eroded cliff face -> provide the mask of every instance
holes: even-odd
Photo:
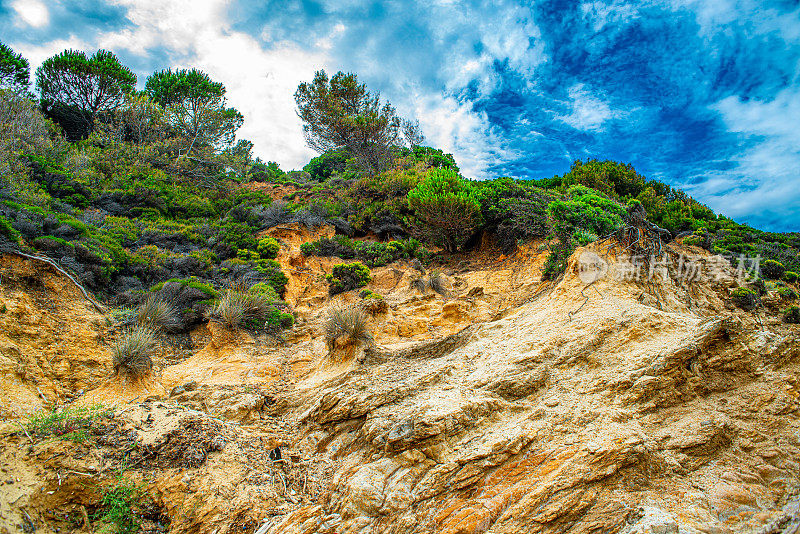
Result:
[[[328,350],[321,330],[329,300],[323,278],[335,260],[302,257],[297,247],[316,236],[278,227],[284,246],[278,259],[291,275],[287,298],[297,312],[299,323],[280,340],[205,327],[192,334],[195,349],[177,364],[166,365],[144,383],[129,384],[103,374],[110,369],[102,328],[89,321],[64,320],[78,330],[60,330],[59,335],[79,337],[83,348],[61,353],[71,372],[41,364],[38,347],[59,328],[40,331],[43,319],[31,324],[30,344],[22,346],[23,335],[2,333],[20,347],[19,356],[5,354],[16,371],[15,417],[44,405],[33,384],[38,384],[49,406],[53,400],[42,383],[63,394],[93,387],[74,402],[115,406],[96,439],[80,445],[31,440],[11,423],[3,431],[0,471],[20,479],[0,491],[0,523],[11,531],[27,521],[46,531],[87,528],[102,487],[124,465],[126,475],[143,482],[154,500],[153,531],[162,523],[173,533],[371,533],[789,532],[797,525],[800,448],[798,412],[798,326],[782,324],[769,313],[757,317],[732,308],[726,298],[735,281],[730,270],[716,271],[711,279],[685,281],[672,274],[649,283],[621,281],[612,260],[625,260],[602,247],[594,249],[613,264],[606,276],[588,285],[579,276],[578,250],[559,283],[540,281],[545,254],[536,243],[509,258],[493,259],[479,252],[445,266],[449,296],[410,289],[413,267],[399,263],[373,270],[371,289],[384,295],[386,306],[371,309],[375,346]],[[99,317],[75,294],[62,294],[54,302],[59,317]],[[1,293],[10,311],[29,301],[31,310],[40,310],[35,290],[19,288]],[[707,253],[673,246],[698,263],[713,263]],[[358,295],[344,294],[336,299],[357,304]]]

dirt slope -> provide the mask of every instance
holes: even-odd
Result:
[[[3,487],[0,524],[10,531],[27,521],[45,531],[86,529],[102,489],[125,461],[127,475],[144,483],[154,502],[153,529],[167,528],[174,533],[195,532],[328,533],[704,532],[709,533],[790,532],[797,513],[800,451],[798,428],[798,329],[766,313],[760,320],[730,307],[726,294],[736,284],[731,271],[717,271],[712,280],[683,281],[672,274],[648,284],[625,280],[617,262],[604,277],[588,286],[581,280],[578,250],[558,284],[541,282],[540,273],[546,254],[535,244],[506,260],[490,261],[479,254],[447,267],[448,297],[409,289],[413,269],[402,262],[373,270],[371,289],[384,295],[387,306],[372,313],[376,346],[328,352],[321,327],[328,304],[323,276],[336,261],[301,257],[298,246],[315,235],[277,228],[284,245],[278,258],[291,275],[288,299],[299,313],[298,325],[281,340],[209,328],[210,341],[180,363],[166,366],[143,386],[106,380],[91,369],[107,369],[107,350],[98,334],[69,356],[78,376],[93,377],[96,388],[77,401],[117,405],[91,442],[72,448],[57,440],[32,443],[17,427],[7,427],[0,442],[0,471],[20,473],[20,481]],[[54,387],[74,392],[83,382],[44,366],[38,372]],[[43,404],[26,388],[19,389],[16,416]],[[90,313],[74,298],[55,301],[61,317]],[[34,289],[1,294],[15,307],[27,298],[39,310]],[[701,265],[717,265],[703,251],[682,250]],[[33,346],[47,337],[30,330]],[[359,302],[355,294],[338,297],[343,302]],[[73,518],[71,523],[52,517],[59,513]]]

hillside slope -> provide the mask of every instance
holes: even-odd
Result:
[[[10,531],[29,523],[41,531],[78,530],[96,523],[102,493],[120,474],[143,483],[152,500],[142,522],[146,531],[195,532],[327,533],[705,532],[791,532],[797,523],[800,446],[798,438],[798,326],[784,324],[768,313],[758,318],[728,305],[728,290],[736,285],[731,270],[712,280],[684,283],[673,274],[650,284],[618,280],[622,257],[597,244],[595,250],[613,261],[606,277],[586,286],[579,275],[581,248],[571,257],[565,277],[553,285],[539,279],[545,256],[534,244],[507,259],[488,263],[479,250],[447,271],[448,297],[409,288],[413,267],[401,262],[375,269],[369,289],[383,294],[387,307],[371,310],[375,344],[327,348],[322,330],[329,302],[323,277],[333,262],[299,254],[299,243],[317,236],[307,235],[290,240],[278,259],[290,276],[287,299],[298,309],[298,324],[280,340],[210,327],[194,331],[189,351],[166,348],[157,369],[144,385],[96,372],[109,365],[84,356],[104,351],[100,337],[82,339],[80,352],[61,356],[74,367],[72,376],[92,376],[94,388],[72,404],[116,406],[92,431],[92,438],[79,444],[27,435],[14,422],[4,426],[0,469],[17,480],[3,487],[0,523]],[[82,329],[92,309],[76,293],[55,294],[53,314]],[[41,366],[42,379],[58,392],[85,387],[53,367]],[[36,297],[37,288],[23,286],[2,294],[9,311]],[[18,396],[14,417],[40,407],[30,379],[21,378],[29,397]],[[705,251],[673,246],[701,264],[714,263]],[[32,350],[28,345],[4,355],[21,362]],[[361,301],[349,292],[335,298],[342,303]],[[52,330],[41,329],[36,339],[50,338]]]

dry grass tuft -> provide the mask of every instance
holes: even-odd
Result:
[[[334,305],[328,311],[328,316],[324,324],[324,329],[327,345],[330,351],[334,348],[336,340],[343,336],[347,336],[347,344],[355,345],[361,342],[372,344],[374,340],[373,336],[370,330],[367,314],[358,306],[342,306]]]
[[[447,296],[449,292],[448,291],[444,284],[445,284],[444,279],[440,271],[435,270],[430,273],[428,282],[428,286],[435,292],[443,296]]]
[[[423,277],[417,277],[419,278],[414,278],[409,281],[409,288],[417,291],[423,293],[427,290],[427,284]]]
[[[113,349],[112,360],[115,373],[133,378],[139,378],[149,373],[153,367],[152,354],[156,351],[158,344],[155,333],[149,326],[138,324],[120,333]]]
[[[261,327],[273,307],[273,299],[267,294],[229,289],[222,296],[210,312],[210,320],[232,329],[236,329],[244,327]]]
[[[147,327],[155,332],[168,332],[174,329],[178,325],[177,312],[171,304],[160,298],[154,294],[150,294],[144,302],[137,307],[134,313],[134,320],[136,324]]]

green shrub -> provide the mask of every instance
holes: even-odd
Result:
[[[265,326],[269,328],[276,329],[280,328],[287,329],[292,327],[294,323],[294,318],[292,314],[283,311],[276,307],[272,307],[266,314]]]
[[[259,294],[264,296],[274,301],[278,301],[279,297],[274,287],[270,284],[262,282],[259,282],[250,287],[249,292]]]
[[[792,306],[787,309],[784,312],[783,320],[787,323],[794,324],[800,324],[800,307],[796,306]]]
[[[416,233],[430,240],[435,244],[443,247],[450,252],[454,252],[463,246],[482,224],[480,205],[476,198],[475,191],[471,183],[463,179],[454,170],[437,168],[429,171],[407,195],[408,204],[414,215],[409,221]]]
[[[271,237],[267,237],[259,240],[257,247],[257,251],[261,258],[268,259],[276,259],[280,246],[277,240]]]
[[[773,280],[780,279],[783,275],[785,271],[784,265],[774,260],[765,260],[760,267],[761,273],[765,278]]]
[[[149,289],[152,292],[160,291],[166,283],[179,283],[185,287],[190,287],[198,290],[205,294],[212,299],[216,299],[219,298],[219,293],[211,285],[199,281],[192,278],[186,279],[174,278],[157,283]]]
[[[731,299],[734,304],[739,307],[746,310],[750,310],[755,307],[757,300],[757,295],[755,291],[747,288],[735,288],[731,293]]]
[[[302,254],[308,257],[315,255],[316,249],[316,242],[305,242],[300,245],[300,250]]]
[[[572,235],[572,239],[577,242],[581,246],[585,246],[597,240],[598,236],[595,234],[585,230],[578,230]]]
[[[800,277],[797,272],[789,271],[785,271],[783,275],[783,279],[788,282],[792,283],[796,283]]]
[[[756,295],[761,296],[765,295],[767,292],[767,286],[763,278],[756,278],[750,282],[750,288]]]
[[[329,291],[331,295],[337,294],[367,285],[371,280],[371,276],[369,268],[360,262],[355,262],[348,264],[338,264],[332,267],[332,273],[327,275],[326,278],[329,284]]]
[[[268,259],[262,259],[254,262],[254,269],[265,276],[273,287],[279,296],[282,296],[285,290],[285,287],[288,282],[288,276],[282,272],[280,265],[276,260]]]
[[[797,299],[798,295],[793,289],[786,287],[778,288],[777,292],[780,297],[787,300],[793,300]]]
[[[152,356],[158,345],[154,331],[148,326],[141,324],[137,324],[123,332],[117,339],[112,351],[112,361],[115,373],[120,376],[124,376],[134,379],[140,378],[148,374],[153,366]]]
[[[683,244],[693,246],[701,246],[704,240],[702,236],[696,235],[691,235],[683,238]]]
[[[343,336],[346,336],[345,344],[354,345],[362,342],[367,343],[373,343],[373,337],[370,331],[368,318],[366,314],[360,307],[354,306],[343,307],[341,306],[333,306],[328,311],[327,317],[324,324],[324,329],[326,341],[329,350],[333,350],[336,340]]]
[[[20,233],[12,227],[11,223],[4,217],[0,215],[0,236],[5,236],[8,240],[16,243],[20,237]]]

